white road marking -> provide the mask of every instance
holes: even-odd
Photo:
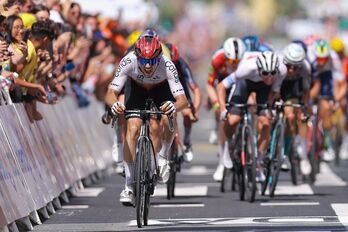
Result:
[[[298,206],[309,205],[307,206],[314,205],[320,205],[320,203],[318,202],[273,202],[269,203],[260,203],[261,206]]]
[[[182,169],[180,173],[180,175],[185,175],[196,176],[207,175],[211,175],[215,172],[214,171],[213,169],[207,169],[206,166],[192,166],[188,169]]]
[[[306,222],[324,222],[324,219],[322,218],[277,218],[273,219],[269,219],[268,222],[283,223]]]
[[[175,219],[165,219],[149,220],[148,224],[152,226],[163,225],[181,225],[185,224],[192,225],[201,225],[203,224],[207,226],[215,225],[224,226],[228,225],[231,226],[242,226],[246,227],[262,225],[265,226],[293,226],[314,225],[312,224],[319,225],[332,224],[333,222],[329,220],[327,221],[325,220],[326,216],[296,216],[292,217],[259,217],[227,218],[197,218]],[[137,226],[136,220],[131,220],[127,226]],[[339,226],[339,222],[335,222]],[[332,217],[327,217],[330,218],[332,221]]]
[[[288,182],[279,182],[277,186],[276,185],[275,196],[286,195],[312,195],[314,194],[312,189],[311,188],[308,184],[303,184],[294,186],[292,183]],[[265,194],[268,195],[269,195],[269,189],[267,189]]]
[[[316,186],[347,186],[347,183],[344,181],[332,171],[328,164],[321,162],[320,165],[320,173],[318,173],[316,177],[316,182],[313,184]]]
[[[62,209],[87,209],[90,207],[87,205],[66,205],[62,206]]]
[[[101,188],[94,187],[92,188],[88,187],[90,188],[85,188],[77,192],[76,196],[79,197],[96,197],[101,193],[106,190],[104,189],[106,188],[99,187]]]
[[[345,226],[348,228],[348,203],[342,203],[340,204],[338,203],[334,204],[331,204],[331,206],[335,212],[338,217],[339,221]]]
[[[176,208],[181,207],[179,208],[188,207],[202,207],[206,206],[202,203],[199,203],[195,204],[162,204],[154,205],[151,207],[160,208]]]
[[[198,185],[189,187],[182,187],[177,185],[175,188],[175,193],[174,191],[175,196],[205,196],[207,195],[208,187],[206,186]],[[155,189],[155,191],[154,195],[157,196],[167,196],[167,188],[165,187],[159,187]]]

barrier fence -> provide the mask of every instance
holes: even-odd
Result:
[[[78,181],[99,170],[104,169],[112,164],[111,148],[112,144],[112,129],[102,124],[100,118],[103,108],[95,101],[86,108],[78,109],[73,99],[66,97],[57,106],[38,104],[39,111],[44,115],[44,119],[38,122],[30,123],[23,105],[19,104],[0,106],[0,229],[18,219],[26,217],[33,212],[45,206]]]

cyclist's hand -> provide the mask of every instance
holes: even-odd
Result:
[[[228,112],[226,108],[225,110],[221,111],[220,114],[220,120],[223,121],[227,120],[227,118]]]
[[[111,108],[111,112],[115,115],[123,113],[126,108],[124,104],[118,101],[114,103]]]
[[[171,116],[176,112],[176,108],[173,102],[169,101],[166,101],[160,108],[160,110],[166,114],[167,115]]]

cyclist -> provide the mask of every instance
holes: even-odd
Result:
[[[134,52],[130,52],[124,56],[116,70],[115,77],[110,85],[107,96],[107,104],[111,107],[113,114],[118,114],[123,113],[125,109],[143,109],[147,98],[152,98],[156,106],[167,115],[175,117],[175,112],[183,110],[187,105],[187,101],[183,88],[178,79],[178,73],[173,63],[166,57],[162,55],[162,48],[158,39],[154,36],[146,35],[139,38],[136,43]],[[126,114],[127,124],[126,138],[124,147],[125,181],[125,188],[120,195],[120,202],[126,205],[132,205],[134,198],[133,192],[134,168],[136,142],[140,132],[141,120],[137,114]],[[170,166],[167,160],[168,152],[173,141],[175,134],[168,129],[168,117],[161,117],[160,121],[152,117],[150,122],[151,132],[150,132],[157,155],[159,171],[159,182],[165,183],[168,179]],[[125,104],[119,101],[119,94],[125,85]]]
[[[260,53],[253,53],[243,58],[236,71],[231,74],[220,83],[217,88],[219,97],[219,101],[221,108],[221,118],[226,118],[233,134],[241,118],[241,111],[239,108],[233,107],[227,111],[225,101],[226,93],[226,89],[230,88],[234,83],[236,84],[229,103],[246,104],[251,93],[252,92],[256,92],[256,100],[257,104],[261,104],[272,103],[279,95],[282,82],[287,73],[287,69],[285,65],[279,62],[279,58],[275,53],[268,51]],[[259,116],[257,128],[259,134],[257,168],[257,181],[263,181],[265,179],[261,165],[261,160],[265,155],[270,137],[270,116],[266,109],[257,108],[257,112]],[[232,137],[227,137],[229,146],[233,147],[232,141]]]
[[[215,112],[215,119],[218,126],[219,148],[219,160],[217,168],[212,178],[216,181],[221,181],[223,176],[224,164],[223,157],[224,159],[224,151],[226,146],[226,152],[228,151],[228,147],[225,143],[224,127],[224,123],[219,121],[219,111],[220,107],[216,89],[217,84],[223,80],[224,78],[237,69],[238,65],[244,54],[245,50],[245,46],[242,40],[238,38],[232,37],[225,40],[222,48],[215,52],[212,58],[211,63],[210,70],[208,76],[208,81],[206,85],[206,88],[209,100],[212,104],[212,107]]]
[[[348,81],[348,58],[345,54],[345,44],[343,40],[338,37],[334,37],[330,42],[331,47],[338,55],[342,63],[342,69],[345,80]],[[340,158],[341,159],[346,160],[344,159],[348,159],[348,121],[346,117],[345,128],[345,132],[339,154]],[[345,111],[345,115],[347,118],[348,112],[348,103],[347,105],[348,99],[348,95],[346,95],[346,96],[341,103],[341,106],[344,113]]]
[[[181,57],[176,45],[169,43],[165,43],[166,47],[169,49],[172,61],[175,65],[178,71],[180,81],[183,87],[188,101],[190,106],[182,111],[184,127],[184,137],[183,141],[184,147],[184,155],[183,157],[186,162],[191,162],[193,158],[192,146],[191,137],[192,124],[198,120],[198,113],[201,102],[201,92],[197,83],[194,79],[190,68],[184,59]],[[192,99],[191,94],[192,93],[194,97]]]
[[[342,73],[341,67],[342,67],[337,53],[330,49],[329,43],[325,40],[319,39],[313,42],[312,46],[308,46],[308,57],[313,70],[313,86],[311,90],[311,98],[314,99],[318,95],[327,97],[339,102],[346,96],[347,84]],[[319,117],[321,117],[324,134],[324,147],[325,149],[322,155],[323,161],[331,161],[335,158],[335,154],[333,148],[330,136],[330,132],[333,126],[331,114],[334,108],[332,102],[327,99],[321,99],[319,102]]]
[[[283,101],[287,103],[301,103],[308,106],[310,85],[311,83],[311,68],[309,63],[306,59],[306,52],[300,44],[296,43],[291,43],[283,49],[282,60],[287,69],[287,75],[282,84],[280,93]],[[308,160],[307,153],[307,127],[306,123],[302,121],[301,113],[304,114],[300,109],[296,110],[291,107],[285,107],[284,112],[287,125],[284,140],[284,148],[285,154],[282,166],[282,170],[289,170],[290,164],[288,157],[290,152],[292,143],[295,142],[298,153],[301,159],[300,164],[300,168],[303,175],[308,175],[311,171],[311,166]]]
[[[258,36],[254,35],[249,35],[242,37],[242,39],[245,45],[246,49],[246,51],[251,52],[256,52],[271,51],[273,50],[270,45],[261,42]]]

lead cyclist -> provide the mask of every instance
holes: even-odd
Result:
[[[168,127],[168,117],[163,117],[159,120],[152,118],[150,120],[150,135],[153,142],[158,161],[159,171],[159,182],[164,183],[168,182],[170,167],[167,159],[169,150],[174,138],[176,129],[176,112],[180,111],[187,107],[187,100],[183,88],[178,79],[178,74],[174,64],[166,57],[162,53],[162,48],[158,38],[148,35],[144,35],[139,38],[136,43],[134,52],[128,53],[121,61],[116,71],[114,80],[110,84],[106,98],[106,102],[111,107],[113,114],[122,114],[126,110],[144,109],[145,102],[147,98],[152,98],[156,106],[167,115],[174,117],[174,125],[175,129],[172,133]],[[125,188],[120,195],[120,202],[126,205],[133,205],[134,201],[133,186],[135,164],[136,146],[137,140],[139,136],[142,122],[138,115],[133,114],[129,115],[126,114],[127,128],[124,149],[125,181]],[[125,104],[119,101],[119,95],[123,87],[125,87]]]

